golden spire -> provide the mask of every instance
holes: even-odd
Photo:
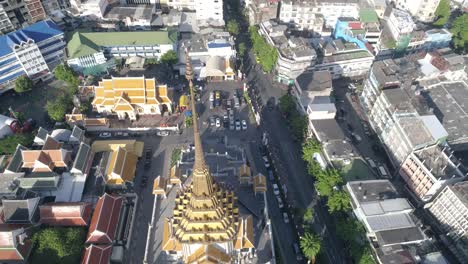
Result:
[[[193,176],[192,182],[193,190],[193,194],[196,196],[211,196],[213,192],[213,182],[204,158],[204,154],[202,146],[200,132],[197,119],[198,117],[196,110],[195,103],[195,95],[193,89],[193,72],[188,51],[186,49],[186,61],[185,76],[189,83],[193,124],[194,134],[195,158],[193,170],[192,174]]]

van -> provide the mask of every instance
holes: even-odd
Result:
[[[368,158],[366,158],[367,163],[369,164],[371,168],[376,168],[376,164],[375,163],[372,159]]]
[[[383,178],[389,178],[389,173],[388,175],[387,171],[384,166],[380,166],[379,165],[378,170],[380,174]]]
[[[240,106],[240,102],[238,97],[236,95],[234,98],[234,106],[235,108],[239,108]]]

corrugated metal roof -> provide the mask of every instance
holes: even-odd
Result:
[[[394,229],[406,228],[415,226],[415,224],[407,213],[403,213],[401,214],[381,215],[368,217],[367,220],[368,223],[373,232]]]

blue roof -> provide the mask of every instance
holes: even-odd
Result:
[[[215,48],[230,47],[230,44],[228,43],[208,43],[208,48]]]
[[[24,28],[7,34],[0,37],[0,57],[4,56],[12,52],[12,48],[14,45],[21,44],[21,42],[25,42],[29,39],[33,39],[36,43],[58,35],[63,34],[59,27],[51,20],[44,20]]]

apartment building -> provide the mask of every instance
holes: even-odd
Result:
[[[177,33],[173,31],[135,31],[133,32],[75,32],[67,44],[68,59],[67,62],[70,67],[79,72],[87,73],[89,69],[93,71],[96,67],[105,72],[108,68],[113,67],[113,62],[108,60],[115,57],[120,58],[140,57],[145,58],[159,58],[168,51],[175,50],[176,41],[177,37]]]
[[[317,56],[316,52],[310,43],[306,39],[289,35],[286,25],[280,25],[273,21],[267,21],[260,24],[260,34],[264,36],[269,44],[277,48],[278,52],[278,59],[276,65],[276,72],[278,81],[293,84],[296,77],[308,69],[312,68],[316,60]]]
[[[348,17],[359,18],[359,1],[355,0],[309,0],[303,1],[295,0],[281,1],[281,7],[279,11],[279,18],[281,22],[293,24],[296,28],[305,29],[313,28],[310,26],[315,24],[314,20],[317,15],[321,15],[325,21],[325,27],[330,28],[334,27],[338,18],[341,17]]]
[[[408,37],[412,33],[416,26],[411,16],[408,12],[394,8],[391,12],[387,20],[390,32],[394,39],[397,41],[404,37]]]
[[[350,196],[354,215],[364,226],[372,247],[380,263],[416,263],[410,254],[409,247],[413,245],[418,245],[425,241],[426,237],[421,230],[413,213],[414,209],[407,199],[401,197],[391,182],[387,180],[368,180],[366,181],[352,181],[347,183],[345,188]],[[406,256],[407,260],[402,260],[402,255]]]
[[[397,8],[402,9],[407,11],[414,17],[418,20],[422,22],[432,22],[435,18],[435,11],[439,4],[440,0],[418,0],[412,1],[400,0],[396,0],[395,3]]]
[[[378,61],[374,63],[363,85],[363,90],[360,96],[361,105],[369,120],[371,126],[385,146],[394,166],[398,168],[402,162],[412,151],[447,141],[453,148],[462,149],[466,147],[468,131],[465,120],[468,117],[457,100],[461,100],[468,91],[466,84],[462,80],[466,78],[464,59],[454,53],[449,49],[442,49],[435,52],[407,56],[399,59]]]
[[[461,263],[465,263],[468,258],[468,188],[468,182],[464,181],[451,185],[445,187],[428,206],[428,210],[437,221],[441,232],[443,233],[443,239],[441,239],[444,243],[448,244],[448,248],[451,250]]]
[[[366,75],[370,68],[374,59],[374,57],[368,49],[361,49],[356,43],[348,42],[347,43],[340,39],[326,42],[322,40],[319,44],[320,55],[318,58],[316,63],[313,68],[318,71],[324,71],[328,70],[332,74],[332,78],[335,79],[343,77],[348,77],[352,78]]]
[[[63,41],[64,35],[58,26],[50,20],[44,20],[22,29],[0,36],[0,94],[14,87],[14,81],[20,76],[26,75],[34,81],[49,79],[52,75],[51,72],[57,64],[62,62],[64,55],[64,51],[65,42]]]
[[[447,146],[434,145],[412,152],[402,164],[399,170],[399,174],[406,183],[408,187],[418,200],[424,202],[428,202],[444,187],[463,180],[466,176],[466,170],[454,156],[452,150]]]
[[[2,0],[0,3],[0,33],[6,33],[29,25],[46,18],[46,14],[40,0]]]
[[[249,20],[249,25],[257,25],[263,22],[273,19],[277,18],[278,9],[279,5],[279,1],[263,0],[254,0],[247,3],[245,8],[247,9]]]
[[[166,4],[170,8],[180,10],[180,11],[187,10],[195,11],[197,20],[212,21],[223,22],[224,17],[223,16],[223,0],[211,0],[207,1],[201,0],[167,0]]]

